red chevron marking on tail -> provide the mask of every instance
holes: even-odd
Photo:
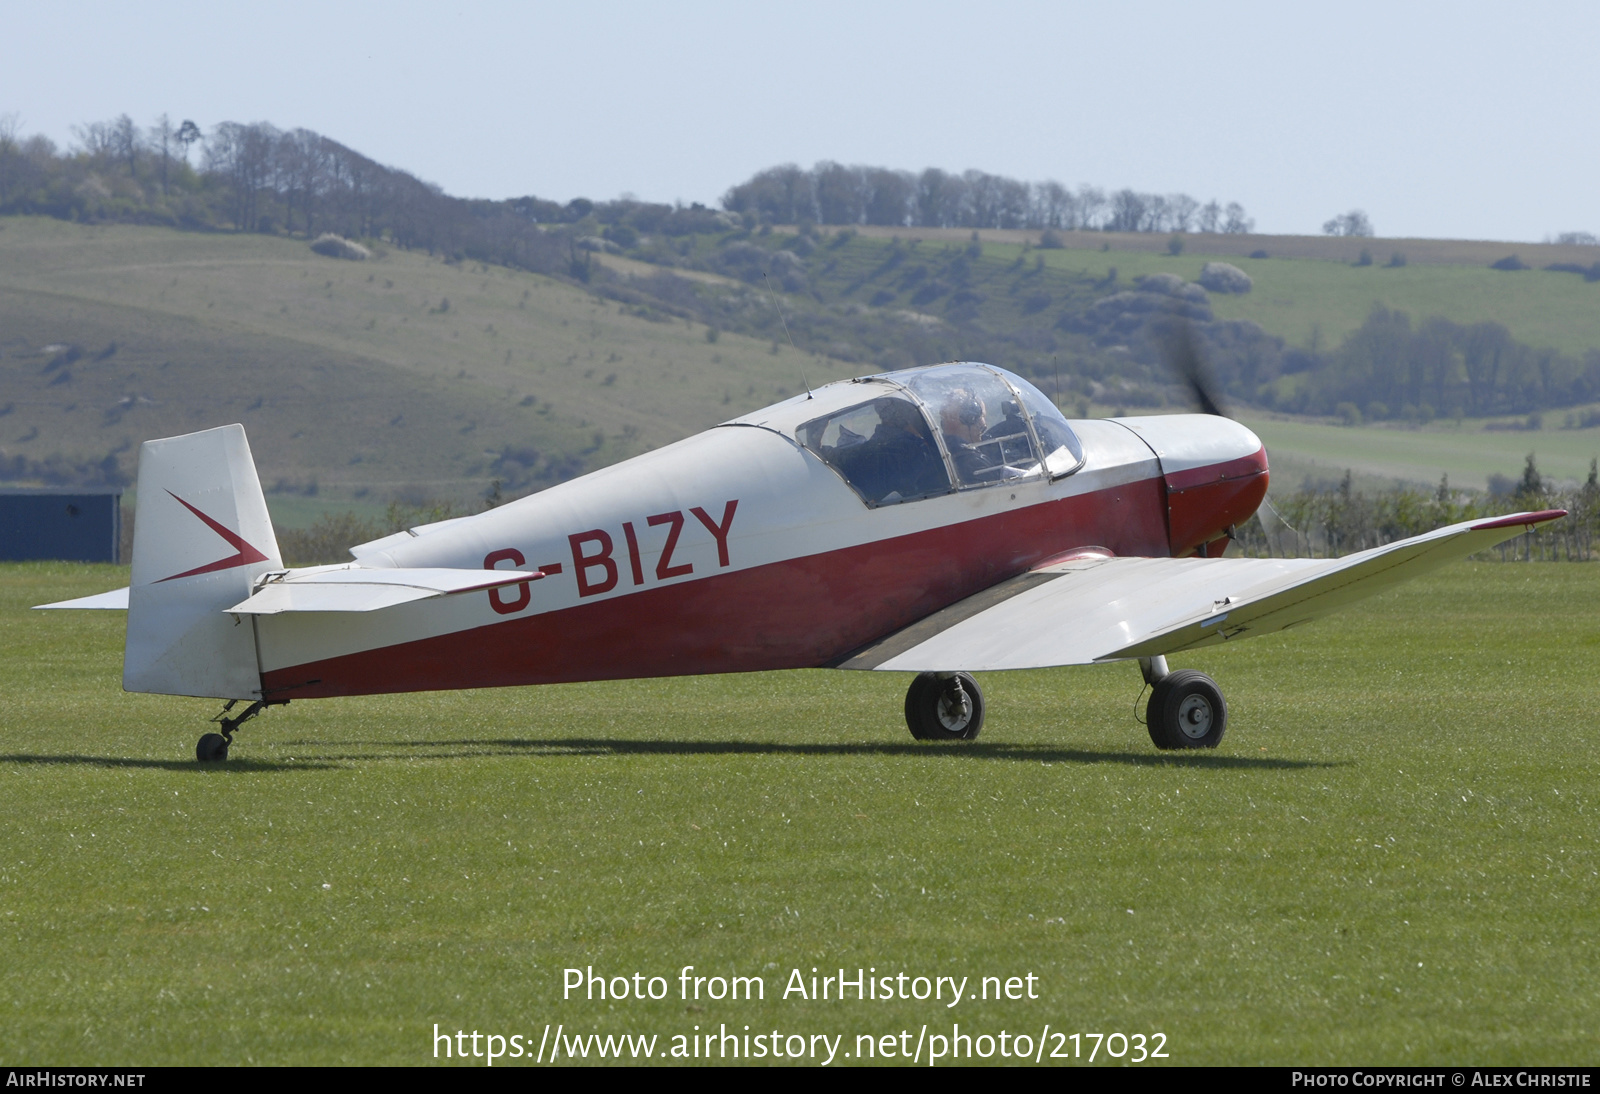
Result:
[[[166,491],[176,500],[236,549],[236,554],[196,568],[161,579],[157,583],[251,564],[256,562],[269,561],[267,557],[237,534],[231,531],[209,516],[171,492]]]

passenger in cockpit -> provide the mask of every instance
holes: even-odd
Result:
[[[871,436],[850,454],[848,475],[865,495],[877,503],[889,503],[949,489],[944,466],[922,415],[915,405],[902,398],[885,396],[876,400],[873,405],[880,421]]]

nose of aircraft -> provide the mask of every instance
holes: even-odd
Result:
[[[1193,553],[1220,554],[1230,528],[1250,518],[1265,496],[1269,477],[1267,455],[1259,438],[1248,428],[1230,419],[1205,414],[1185,414],[1116,420],[1139,435],[1158,455],[1166,484],[1170,549],[1174,557]]]
[[[1169,482],[1175,478],[1202,481],[1217,476],[1205,474],[1205,469],[1217,469],[1243,461],[1238,473],[1262,473],[1267,471],[1267,457],[1261,441],[1250,429],[1228,418],[1203,414],[1179,414],[1115,419],[1120,423],[1137,433],[1159,457],[1163,471]],[[1202,472],[1198,479],[1190,472]]]

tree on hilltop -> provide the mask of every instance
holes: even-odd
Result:
[[[192,145],[204,138],[197,124],[193,120],[185,119],[179,127],[175,135],[176,141],[181,145],[186,165],[189,159],[189,152]]]
[[[1347,213],[1336,216],[1325,222],[1322,226],[1323,233],[1332,236],[1359,237],[1372,237],[1374,233],[1371,223],[1366,213],[1358,208]]]

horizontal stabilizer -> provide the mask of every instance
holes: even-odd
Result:
[[[346,565],[308,569],[267,576],[265,582],[247,599],[224,610],[232,614],[268,615],[289,612],[367,612],[424,599],[525,583],[543,578],[544,573],[505,570],[430,568],[404,569]]]
[[[129,588],[124,588],[70,600],[34,606],[35,610],[60,609],[82,609],[127,610],[128,606]]]
[[[1047,566],[979,593],[874,644],[841,664],[845,668],[921,671],[990,670],[1035,668],[1167,655],[1232,639],[1274,632],[1320,617],[1346,605],[1522,534],[1526,529],[1565,515],[1561,510],[1550,510],[1462,523],[1337,559],[1086,558]]]

